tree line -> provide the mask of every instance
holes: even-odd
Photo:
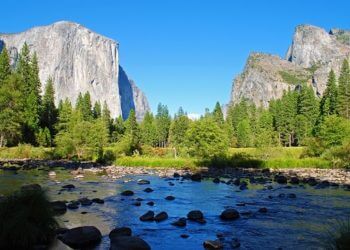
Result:
[[[321,98],[315,95],[312,87],[303,83],[293,86],[294,88],[284,92],[280,99],[270,101],[268,108],[258,107],[248,100],[243,99],[238,104],[230,105],[225,118],[219,103],[217,103],[212,111],[206,110],[205,114],[197,120],[190,120],[182,108],[172,117],[166,105],[159,104],[156,113],[147,112],[141,123],[137,122],[134,110],[130,111],[128,118],[124,120],[120,117],[113,119],[106,103],[96,102],[92,104],[89,92],[80,93],[74,105],[68,99],[60,100],[59,105],[55,106],[55,93],[53,80],[49,76],[42,95],[37,55],[30,52],[28,44],[24,44],[15,67],[11,67],[8,51],[4,48],[0,55],[0,146],[14,146],[20,143],[26,143],[36,146],[55,147],[58,155],[62,157],[82,157],[88,153],[97,159],[104,157],[106,146],[114,146],[117,153],[129,155],[145,153],[150,148],[171,148],[176,156],[192,156],[206,158],[224,155],[229,147],[308,146],[310,155],[318,156],[328,149],[337,146],[342,146],[349,136],[350,102],[350,73],[348,60],[344,60],[338,79],[332,69],[329,74],[326,90]]]

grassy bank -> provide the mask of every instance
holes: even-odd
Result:
[[[119,157],[115,162],[116,165],[123,166],[127,166],[132,167],[130,166],[141,167],[162,168],[167,168],[184,169],[188,168],[189,169],[196,169],[197,167],[194,159],[186,158],[170,158],[152,157],[130,156],[126,156],[124,157]]]
[[[155,168],[195,169],[203,166],[216,167],[244,167],[267,168],[332,168],[331,162],[321,158],[302,158],[304,148],[300,147],[282,148],[284,147],[264,148],[230,148],[227,157],[214,159],[209,161],[200,161],[194,158],[180,157],[174,158],[172,149],[155,148],[144,153],[144,155],[126,156],[118,156],[113,147],[108,147],[105,150],[114,155],[116,159],[114,162],[115,165],[124,166],[146,167]],[[16,147],[6,148],[0,148],[0,159],[22,159],[26,158],[35,159],[54,159],[54,148],[35,147],[28,145],[20,145]]]

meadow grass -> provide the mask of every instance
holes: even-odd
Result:
[[[36,147],[29,145],[25,144],[21,144],[16,147],[1,147],[0,150],[0,159],[25,159],[23,158],[32,159],[51,159],[53,154],[53,148]]]

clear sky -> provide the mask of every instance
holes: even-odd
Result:
[[[118,41],[120,45],[120,62],[128,74],[146,94],[154,112],[159,102],[167,104],[172,114],[181,106],[189,113],[203,113],[205,108],[213,108],[215,102],[225,103],[229,101],[233,78],[240,73],[250,52],[259,51],[284,56],[291,41],[295,26],[299,24],[312,24],[328,29],[335,27],[350,29],[350,1],[339,1],[305,0],[283,1],[185,0],[95,0],[91,1],[65,0],[56,1],[42,0],[30,1],[2,0],[0,4],[1,12],[0,32],[19,32],[35,26],[51,24],[56,21],[67,20],[80,23],[96,32]]]

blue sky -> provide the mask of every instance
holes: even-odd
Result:
[[[203,113],[206,107],[213,108],[216,101],[226,104],[229,100],[233,77],[240,73],[250,52],[255,51],[267,52],[284,56],[291,41],[295,26],[299,24],[312,24],[328,29],[335,27],[350,29],[350,1],[297,1],[275,1],[173,0],[122,0],[80,1],[76,0],[44,1],[18,1],[1,0],[1,10],[0,32],[19,32],[34,26],[45,25],[61,20],[67,20],[77,22],[99,33],[116,40],[120,43],[120,62],[128,74],[147,95],[153,112],[159,102],[166,103],[173,114],[181,105],[188,113]]]

